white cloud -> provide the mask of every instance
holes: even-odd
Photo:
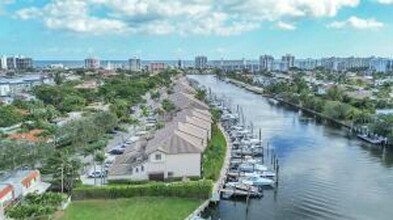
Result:
[[[4,7],[7,5],[13,4],[15,1],[16,0],[1,0],[0,3],[0,16],[6,14]]]
[[[355,16],[353,16],[348,19],[344,21],[336,21],[328,25],[329,28],[342,29],[347,28],[351,28],[363,30],[369,30],[371,29],[376,30],[381,28],[385,25],[381,22],[380,22],[373,18],[365,19],[360,18]]]
[[[383,4],[393,4],[393,0],[377,0],[378,3]]]
[[[41,8],[31,7],[17,11],[16,16],[21,19],[40,19],[49,29],[60,29],[74,32],[99,34],[110,33],[130,33],[163,34],[177,33],[182,34],[217,35],[230,35],[258,29],[265,22],[279,22],[279,27],[293,30],[293,25],[280,23],[280,19],[296,17],[334,17],[343,7],[356,7],[361,0],[159,0],[51,0]]]
[[[287,23],[280,21],[277,23],[277,27],[282,30],[288,30],[286,31],[296,30],[296,26],[292,24]]]

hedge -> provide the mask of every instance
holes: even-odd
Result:
[[[174,197],[189,198],[206,199],[210,198],[212,190],[213,182],[210,180],[203,180],[199,181],[182,182],[170,183],[152,183],[140,185],[111,185],[99,187],[91,187],[83,186],[73,189],[73,200],[96,199],[107,199],[128,198],[142,196],[153,196]]]
[[[154,183],[154,181],[144,180],[140,181],[136,181],[121,179],[117,180],[108,180],[108,184],[111,185],[140,185],[145,184]],[[178,182],[183,181],[183,177],[170,177],[172,178],[168,178],[163,182],[167,183]],[[191,181],[196,181],[201,180],[201,177],[197,176],[190,176],[186,178],[190,180]]]

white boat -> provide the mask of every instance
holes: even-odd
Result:
[[[273,186],[273,185],[275,182],[271,179],[262,177],[254,176],[252,177],[248,177],[240,178],[239,181],[240,182],[247,185],[256,186]]]
[[[264,172],[269,170],[267,166],[260,164],[255,164],[255,168],[254,166],[255,171]]]
[[[239,174],[240,177],[261,177],[265,178],[274,179],[276,177],[276,173],[275,173],[271,171],[266,171],[262,172],[255,172],[249,173]]]
[[[243,163],[239,165],[239,171],[246,172],[252,172],[256,171],[259,172],[263,172],[268,171],[268,167],[264,165],[260,164],[252,163]]]
[[[271,171],[265,171],[260,174],[261,177],[270,178],[275,178],[276,177],[276,173]]]

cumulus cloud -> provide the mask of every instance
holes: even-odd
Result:
[[[377,0],[378,3],[385,4],[393,4],[393,0]]]
[[[341,29],[350,28],[358,29],[363,30],[368,30],[372,29],[376,30],[381,28],[385,25],[381,22],[380,22],[373,18],[365,19],[360,18],[355,16],[353,16],[348,19],[343,21],[336,21],[328,25],[329,28]]]
[[[294,29],[294,25],[279,22],[282,19],[296,17],[334,17],[343,7],[356,7],[361,1],[359,0],[243,0],[125,0],[51,0],[41,8],[35,7],[25,8],[16,12],[16,17],[22,19],[40,19],[49,29],[58,29],[76,32],[100,34],[109,33],[135,33],[158,34],[172,34],[170,33],[209,35],[230,35],[258,29],[265,21],[278,22],[279,27],[285,29]]]
[[[286,31],[296,30],[296,26],[295,25],[280,21],[277,24],[277,28],[281,29],[282,30],[288,30]]]

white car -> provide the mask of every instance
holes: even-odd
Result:
[[[98,171],[94,171],[92,172],[87,176],[90,178],[96,178],[105,177],[106,175],[106,173],[104,172]]]
[[[133,136],[129,138],[128,138],[125,143],[125,144],[129,144],[127,145],[132,144],[139,140],[139,137],[137,136]]]

